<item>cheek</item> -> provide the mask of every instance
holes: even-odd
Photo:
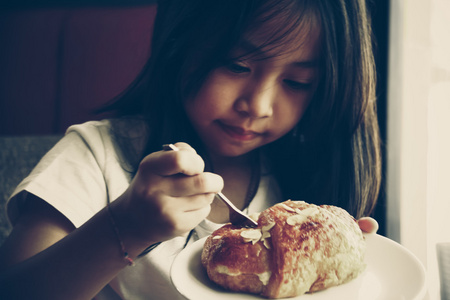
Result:
[[[209,123],[212,119],[218,118],[225,108],[224,107],[224,102],[222,101],[223,97],[218,90],[214,89],[211,85],[207,85],[200,89],[196,96],[191,99],[187,100],[184,105],[186,113],[188,117],[194,125],[200,126],[203,124]]]
[[[186,110],[191,112],[189,114],[202,114],[206,117],[212,117],[224,113],[232,107],[233,103],[233,99],[235,99],[238,88],[228,81],[218,76],[213,74],[205,83],[194,98],[186,102]]]

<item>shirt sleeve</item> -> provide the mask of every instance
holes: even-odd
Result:
[[[108,128],[103,122],[89,122],[84,124],[70,127],[65,135],[41,160],[31,173],[18,186],[13,193],[8,203],[8,217],[13,225],[20,213],[20,204],[28,192],[33,194],[47,202],[64,215],[77,227],[84,223],[105,206],[108,200],[112,201],[122,193],[129,184],[130,176],[123,170]]]

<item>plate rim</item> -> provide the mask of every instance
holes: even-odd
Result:
[[[363,233],[365,238],[373,239],[382,241],[390,245],[390,247],[394,247],[403,253],[407,254],[408,258],[412,260],[418,268],[420,279],[423,283],[420,289],[416,294],[411,300],[422,300],[425,298],[427,291],[427,284],[426,271],[424,266],[420,260],[415,256],[413,252],[404,246],[397,242],[389,238],[376,233]],[[185,294],[184,290],[179,290],[182,288],[173,279],[179,277],[175,274],[174,270],[183,256],[189,255],[187,254],[198,251],[197,248],[202,249],[204,243],[208,237],[208,235],[196,241],[190,245],[186,248],[180,251],[175,258],[171,266],[170,273],[170,277],[172,284],[175,288],[184,298],[189,299],[189,295]],[[249,295],[245,294],[250,300],[253,295]],[[265,299],[260,297],[254,299]],[[196,247],[196,249],[192,248]]]

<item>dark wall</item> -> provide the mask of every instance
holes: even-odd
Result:
[[[113,6],[103,7],[69,7],[17,8],[0,11],[0,135],[16,135],[61,134],[70,125],[101,117],[91,113],[97,108],[121,92],[136,77],[150,54],[149,49],[155,11],[155,5],[124,7]]]
[[[118,7],[123,6],[121,7],[139,6],[151,4],[155,4],[157,0],[12,0],[8,1],[3,1],[0,5],[0,9],[27,9],[44,8],[57,7],[61,8],[74,7],[111,7],[115,6]]]

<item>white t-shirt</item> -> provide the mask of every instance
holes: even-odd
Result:
[[[8,205],[8,215],[13,225],[20,212],[20,204],[27,192],[33,194],[46,201],[69,219],[76,227],[80,226],[100,210],[106,206],[108,199],[112,201],[122,194],[127,188],[131,180],[131,173],[124,169],[121,151],[117,151],[117,145],[112,138],[111,131],[112,119],[111,120],[94,121],[72,126],[68,129],[66,134],[43,158],[27,178],[22,181],[12,195]],[[141,258],[137,260],[135,266],[126,268],[98,295],[97,299],[116,299],[118,294],[122,299],[166,299],[171,300],[184,299],[174,288],[170,279],[170,268],[175,257],[183,248],[186,242],[186,237],[178,237],[163,243]],[[259,212],[281,200],[279,189],[273,177],[266,173],[263,165],[259,188],[256,195],[246,210],[249,214]],[[145,127],[143,121],[129,120],[132,124],[133,131],[126,131],[129,135],[134,137],[132,142],[137,151],[141,151],[145,141]],[[195,229],[189,243],[211,234],[216,229],[223,225],[204,220]]]

